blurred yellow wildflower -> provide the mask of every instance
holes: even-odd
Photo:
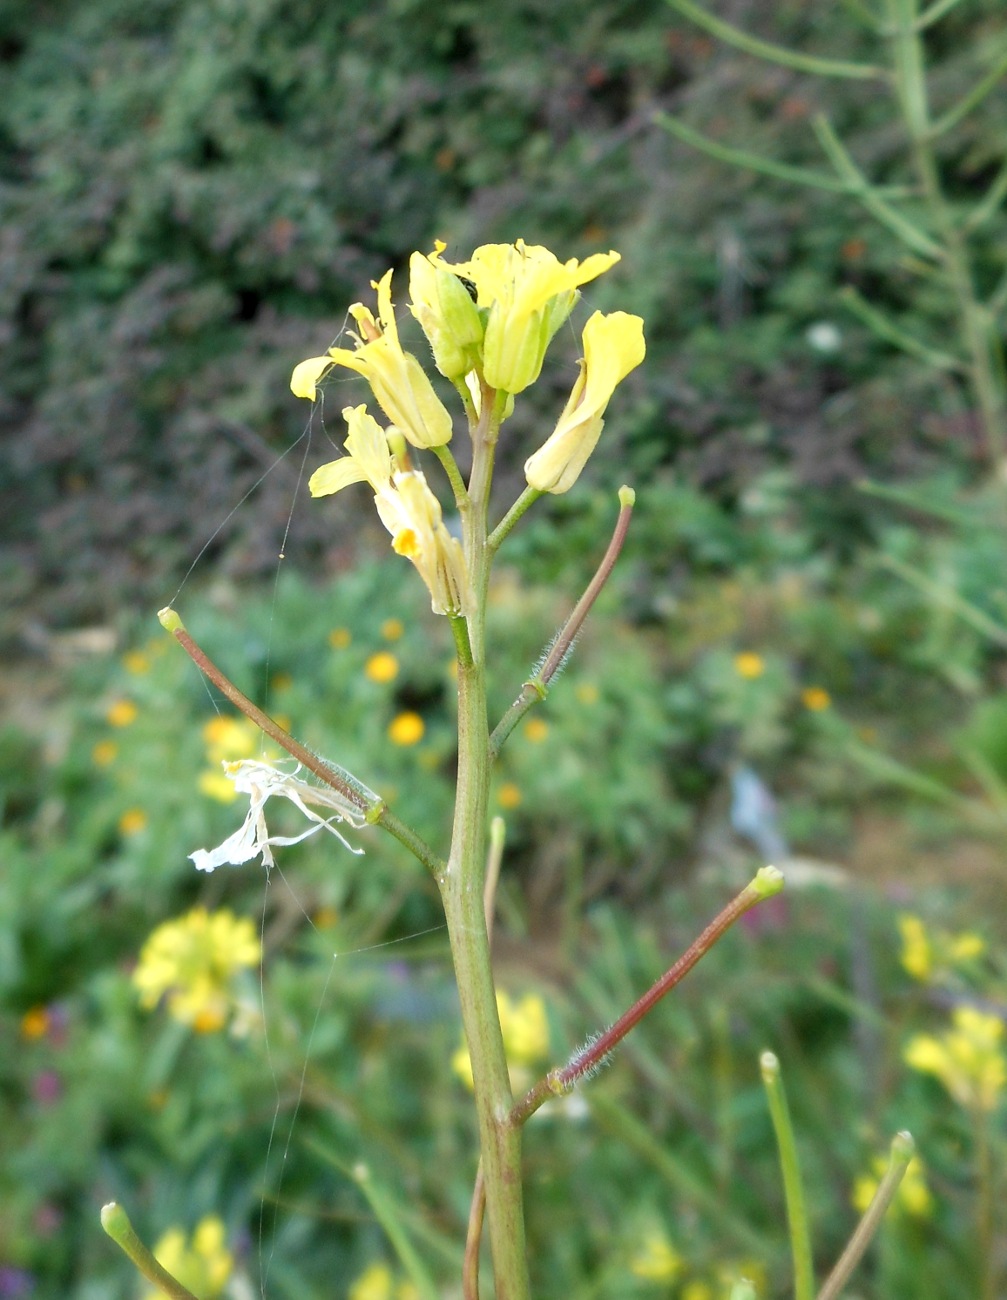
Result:
[[[334,364],[356,371],[367,379],[377,402],[388,419],[411,444],[423,449],[448,443],[452,435],[451,416],[436,394],[429,378],[416,358],[401,348],[391,297],[392,270],[372,284],[377,293],[378,317],[360,302],[351,306],[350,311],[358,327],[355,349],[330,348],[326,356],[311,358],[298,364],[291,377],[291,388],[295,395],[315,400],[317,383]]]
[[[985,1013],[973,1007],[964,1006],[956,1009],[952,1017],[952,1027],[941,1036],[917,1035],[909,1041],[904,1051],[904,1059],[913,1069],[935,1075],[957,1102],[968,1109],[991,1113],[996,1108],[1007,1081],[1007,1059],[1003,1049],[1004,1023],[999,1016]]]
[[[512,810],[520,805],[523,797],[519,786],[513,782],[505,782],[499,788],[497,794],[497,803],[506,810]]]
[[[385,1263],[376,1263],[371,1265],[353,1281],[347,1294],[347,1300],[418,1300],[419,1294],[412,1282],[404,1280],[396,1281],[391,1269]]]
[[[548,724],[541,718],[533,717],[525,723],[523,729],[525,737],[532,743],[537,744],[543,742],[547,736],[549,731]]]
[[[803,689],[801,693],[801,701],[805,708],[813,712],[823,711],[829,708],[831,704],[831,697],[826,689],[816,686],[810,686]]]
[[[233,1270],[233,1258],[225,1245],[225,1230],[222,1222],[217,1216],[205,1216],[193,1231],[191,1244],[187,1244],[186,1235],[181,1228],[172,1228],[160,1238],[153,1250],[156,1259],[173,1276],[201,1300],[213,1300],[220,1295]],[[158,1288],[145,1291],[143,1300],[163,1300],[163,1294]]]
[[[241,969],[256,966],[261,959],[261,946],[252,921],[246,918],[236,918],[229,910],[221,909],[212,913],[199,906],[184,916],[165,923],[155,929],[144,944],[132,977],[143,1007],[151,1010],[162,997],[166,997],[168,1011],[174,1018],[203,1032],[224,1026],[236,1006],[235,978]]]
[[[346,628],[340,627],[331,630],[328,635],[329,644],[335,649],[345,649],[352,643],[352,633]]]
[[[518,1000],[511,999],[505,991],[497,990],[496,1001],[507,1060],[515,1087],[521,1081],[527,1068],[545,1060],[549,1051],[549,1035],[545,1004],[538,994],[529,994]],[[467,1048],[463,1043],[452,1056],[451,1067],[456,1076],[471,1090],[473,1086],[471,1059]]]
[[[715,1294],[712,1284],[702,1279],[692,1279],[684,1284],[681,1290],[680,1300],[716,1300]]]
[[[217,715],[206,722],[201,730],[209,762],[217,766],[224,762],[250,757],[255,754],[261,742],[261,733],[252,721],[245,716]]]
[[[389,641],[395,641],[401,639],[405,630],[404,625],[400,619],[396,618],[388,618],[381,625],[380,631],[383,638]]]
[[[756,653],[747,651],[736,654],[734,658],[734,667],[737,675],[745,679],[755,679],[761,676],[765,670],[764,660]]]
[[[149,656],[145,652],[138,650],[132,650],[124,654],[122,662],[126,670],[133,675],[144,675],[150,671],[151,664]]]
[[[891,1208],[917,1219],[929,1218],[933,1211],[933,1199],[926,1182],[923,1164],[918,1157],[913,1157],[906,1168]],[[872,1162],[871,1171],[860,1175],[855,1180],[851,1195],[851,1203],[858,1213],[864,1214],[871,1202],[890,1163],[883,1157],[876,1157]]]
[[[629,1262],[629,1270],[636,1277],[649,1281],[664,1283],[670,1283],[680,1276],[684,1266],[682,1258],[672,1245],[662,1230],[654,1229],[645,1235],[639,1247],[634,1253]]]
[[[421,716],[414,712],[409,711],[398,714],[389,725],[387,734],[392,743],[404,747],[412,746],[420,741],[424,735],[425,725]]]
[[[528,484],[539,491],[562,494],[573,486],[598,441],[604,425],[604,413],[617,385],[644,360],[645,350],[642,318],[622,312],[605,315],[596,311],[586,323],[583,333],[583,356],[580,373],[554,431],[543,445],[525,463],[525,476]]]
[[[148,817],[146,812],[139,808],[129,808],[121,815],[118,822],[118,828],[121,835],[126,836],[134,835],[144,830],[148,824]]]
[[[392,681],[398,675],[399,667],[397,658],[388,651],[380,651],[369,657],[364,666],[364,674],[370,681],[382,684]]]
[[[92,750],[92,759],[97,767],[106,767],[113,763],[118,753],[118,746],[112,740],[104,740],[95,744]]]
[[[587,705],[592,705],[597,703],[600,698],[600,693],[598,687],[592,683],[581,683],[576,688],[574,693],[577,700],[581,703]]]
[[[938,930],[929,930],[921,918],[914,914],[903,913],[898,916],[897,923],[902,942],[901,962],[905,970],[915,979],[923,983],[943,982],[954,971],[974,961],[986,951],[986,944],[982,937],[974,932],[964,932],[954,935]]]
[[[119,728],[131,725],[137,719],[139,711],[137,706],[133,701],[126,699],[120,699],[111,704],[106,712],[106,720],[111,726]]]
[[[20,1027],[22,1037],[28,1040],[35,1040],[44,1036],[48,1030],[50,1022],[50,1017],[46,1007],[36,1006],[31,1008],[22,1016]]]
[[[372,489],[378,515],[391,536],[393,550],[413,563],[430,592],[432,609],[437,613],[455,615],[464,613],[468,595],[465,562],[461,543],[444,527],[440,505],[420,471],[397,468],[385,433],[363,405],[342,410],[350,431],[344,443],[348,454],[317,469],[308,482],[313,497],[328,496],[358,482],[367,482]]]

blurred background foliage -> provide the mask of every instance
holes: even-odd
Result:
[[[217,704],[151,619],[199,559],[179,605],[195,635],[240,685],[385,796],[435,844],[447,833],[453,760],[450,644],[370,518],[365,494],[311,504],[303,484],[342,437],[334,386],[316,419],[288,393],[291,366],[341,333],[348,308],[391,265],[402,304],[409,252],[525,237],[568,257],[615,247],[624,260],[585,294],[587,310],[625,308],[646,317],[649,359],[619,390],[600,449],[573,494],[545,502],[509,539],[494,592],[495,706],[502,712],[594,568],[613,520],[616,485],[635,483],[639,505],[619,569],[549,703],[508,744],[494,796],[509,832],[498,941],[502,985],[545,998],[554,1058],[624,1008],[760,860],[767,832],[804,863],[807,883],[762,927],[733,936],[586,1094],[590,1112],[538,1123],[529,1135],[530,1220],[539,1294],[721,1296],[732,1268],[763,1269],[765,1296],[786,1285],[781,1203],[756,1057],[767,1044],[780,1053],[809,1172],[823,1268],[851,1227],[850,1189],[897,1126],[912,1129],[924,1151],[936,1209],[892,1221],[857,1294],[979,1295],[972,1130],[944,1093],[900,1059],[907,1036],[967,997],[1004,1013],[1003,961],[914,982],[897,960],[897,905],[1004,945],[1002,831],[1007,799],[1007,554],[1003,486],[961,379],[895,351],[842,307],[847,285],[936,345],[944,344],[950,308],[885,230],[852,203],[729,168],[689,149],[653,124],[664,109],[716,139],[801,166],[820,163],[809,120],[824,108],[863,168],[888,183],[904,183],[904,140],[885,89],[759,64],[653,0],[580,4],[182,0],[6,0],[0,15],[0,631],[7,662],[1,735],[0,1057],[0,1296],[133,1296],[135,1283],[97,1231],[96,1206],[113,1196],[130,1203],[147,1238],[215,1212],[225,1220],[240,1279],[266,1268],[270,1294],[341,1297],[389,1248],[347,1169],[366,1159],[441,1277],[455,1276],[472,1172],[466,1093],[446,1069],[459,1037],[435,892],[420,871],[369,832],[361,862],[314,840],[286,852],[265,891],[258,868],[197,879],[185,855],[230,833],[237,811],[207,795]],[[151,929],[199,904],[254,917],[265,942],[264,1041],[251,1011],[245,1037],[198,1033],[139,1006],[128,973]],[[716,12],[763,38],[832,57],[875,59],[878,42],[847,6],[734,0]],[[938,108],[968,92],[1004,52],[1000,0],[961,0],[927,34]],[[1003,163],[1007,94],[1001,86],[938,146],[952,202],[976,203]],[[578,347],[570,331],[506,429],[498,481],[502,511],[567,394]],[[1007,223],[1001,210],[981,230],[975,271],[982,287],[1002,276]],[[739,780],[749,774],[778,795],[755,829],[739,820]],[[646,1271],[641,1244],[665,1238],[683,1258]]]

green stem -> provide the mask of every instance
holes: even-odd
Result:
[[[172,1300],[196,1300],[195,1296],[163,1268],[137,1235],[124,1209],[115,1202],[110,1202],[101,1208],[101,1223],[105,1232],[123,1251],[142,1275]]]
[[[509,1120],[512,1096],[496,1001],[484,907],[489,769],[489,741],[485,673],[485,611],[490,559],[485,531],[496,434],[492,391],[483,390],[480,421],[473,431],[473,468],[466,500],[461,509],[469,579],[468,656],[458,656],[458,720],[459,752],[455,812],[450,853],[440,883],[467,1044],[471,1060],[479,1128],[488,1226],[497,1300],[529,1300],[521,1173],[521,1130]]]
[[[1005,449],[1003,373],[1003,357],[988,314],[977,296],[965,237],[953,217],[943,190],[933,147],[934,127],[930,121],[923,47],[921,39],[917,0],[886,0],[893,34],[896,89],[910,140],[914,163],[932,223],[941,238],[946,278],[957,306],[959,324],[969,358],[969,378],[988,448],[998,468],[1003,462]]]
[[[993,1166],[991,1156],[990,1129],[988,1117],[985,1111],[977,1106],[974,1118],[976,1153],[976,1168],[977,1202],[976,1209],[979,1258],[981,1262],[981,1300],[995,1300],[997,1293],[997,1270],[993,1226]]]
[[[886,78],[886,70],[877,66],[803,54],[797,51],[761,40],[716,17],[691,0],[667,0],[671,7],[723,42],[751,55],[795,70],[818,75],[862,80],[869,79],[881,80]]]
[[[777,1057],[767,1050],[760,1056],[760,1067],[765,1087],[778,1148],[783,1179],[794,1273],[794,1300],[814,1300],[814,1284],[812,1255],[807,1213],[795,1139]]]
[[[540,491],[528,485],[524,490],[492,533],[488,539],[488,548],[494,554],[502,542],[531,505],[544,494]]]
[[[868,1208],[835,1266],[819,1292],[817,1300],[836,1300],[865,1252],[897,1190],[915,1149],[911,1135],[904,1131],[897,1134],[892,1143],[889,1167],[882,1179]]]

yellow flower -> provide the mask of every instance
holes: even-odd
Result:
[[[191,1245],[187,1244],[185,1234],[181,1228],[173,1228],[163,1235],[154,1247],[155,1258],[174,1277],[202,1300],[213,1300],[221,1293],[233,1270],[233,1258],[226,1247],[224,1225],[215,1215],[202,1218],[193,1233]],[[163,1300],[162,1291],[155,1289],[145,1292],[143,1300]]]
[[[404,634],[405,628],[403,622],[397,618],[391,618],[385,620],[381,625],[380,631],[383,638],[389,641],[395,641],[401,639]]]
[[[587,705],[592,705],[597,703],[600,697],[600,693],[598,687],[592,683],[582,683],[576,687],[574,693],[577,700],[581,703]]]
[[[681,1300],[715,1300],[713,1289],[709,1282],[699,1279],[692,1279],[681,1290]]]
[[[261,731],[245,716],[216,715],[204,724],[202,733],[208,760],[216,766],[224,762],[251,757],[259,748],[261,741]]]
[[[328,635],[329,644],[335,649],[345,649],[352,643],[352,634],[347,628],[334,628]]]
[[[457,615],[464,612],[467,594],[465,562],[460,542],[449,534],[442,521],[441,507],[420,471],[396,471],[385,433],[363,405],[342,410],[350,431],[344,444],[349,454],[317,469],[309,481],[309,491],[316,497],[333,494],[354,483],[367,482],[371,486],[379,517],[391,536],[393,550],[412,561],[430,591],[432,607],[435,613]]]
[[[497,793],[497,801],[502,808],[510,810],[519,806],[522,801],[521,789],[514,782],[505,782],[500,787]]]
[[[1003,1051],[1004,1023],[999,1017],[966,1006],[955,1009],[952,1019],[953,1027],[941,1036],[917,1035],[906,1046],[904,1058],[911,1067],[922,1072],[934,1074],[958,1103],[970,1109],[991,1112],[997,1107],[1000,1095],[1007,1083],[1007,1059]]]
[[[447,378],[457,381],[478,367],[484,332],[484,319],[470,295],[466,285],[438,260],[446,245],[436,240],[434,254],[428,257],[416,251],[410,258],[410,309],[430,343],[437,369]]]
[[[509,1062],[521,1065],[531,1065],[545,1058],[549,1049],[549,1036],[545,1005],[543,1000],[538,994],[528,994],[519,1001],[511,1000],[506,993],[497,992],[497,1003],[505,1049]]]
[[[397,715],[388,726],[388,736],[392,743],[404,747],[412,746],[420,741],[424,735],[425,725],[421,716],[414,712],[404,712]]]
[[[741,652],[734,657],[734,667],[737,674],[744,679],[755,679],[762,675],[765,669],[764,661],[759,655],[753,652]]]
[[[532,718],[526,722],[523,729],[526,737],[531,743],[537,744],[544,741],[548,734],[549,728],[547,723],[540,718]]]
[[[112,704],[106,712],[106,719],[111,726],[121,728],[130,725],[136,720],[139,711],[133,700],[121,699]]]
[[[167,1009],[174,1018],[203,1032],[222,1027],[235,1007],[234,980],[240,969],[256,966],[261,958],[261,946],[252,921],[246,918],[237,918],[227,908],[211,913],[199,906],[178,919],[164,923],[152,932],[143,946],[132,979],[143,1007],[151,1010],[163,996],[167,998]]]
[[[583,356],[580,373],[554,431],[543,445],[525,462],[525,476],[529,484],[538,491],[563,494],[573,486],[597,443],[604,425],[604,413],[616,387],[645,357],[642,318],[621,312],[605,315],[596,311],[586,323],[583,333]]]
[[[935,983],[947,980],[953,971],[971,963],[985,952],[986,944],[981,936],[973,932],[964,932],[956,936],[940,930],[929,931],[920,917],[910,914],[902,914],[896,919],[902,942],[901,963],[906,971],[915,979],[923,983]]]
[[[933,957],[930,943],[922,919],[914,915],[902,914],[896,920],[902,940],[901,962],[905,970],[914,978],[925,983],[930,977],[933,967]]]
[[[805,708],[813,712],[823,711],[829,708],[831,704],[831,697],[825,689],[817,686],[810,686],[801,691],[801,700]]]
[[[397,658],[389,652],[382,651],[376,653],[369,658],[364,667],[365,676],[371,681],[382,684],[392,681],[397,676],[399,667]]]
[[[683,1268],[683,1259],[660,1230],[653,1230],[646,1235],[637,1251],[633,1255],[629,1264],[630,1272],[636,1277],[649,1281],[671,1283],[679,1276]]]
[[[391,1270],[384,1263],[376,1263],[371,1265],[353,1281],[348,1292],[347,1300],[419,1300],[419,1294],[413,1284],[404,1280],[396,1282]]]
[[[144,651],[133,650],[126,653],[123,657],[123,664],[127,671],[135,675],[143,675],[149,672],[151,666],[149,657]]]
[[[44,1036],[49,1028],[50,1018],[48,1011],[43,1006],[35,1006],[30,1009],[21,1017],[21,1036],[27,1040],[35,1040]]]
[[[927,1185],[923,1165],[919,1157],[913,1157],[909,1162],[899,1186],[892,1207],[914,1218],[929,1218],[933,1209],[933,1199]],[[872,1160],[871,1171],[860,1175],[855,1181],[851,1195],[851,1203],[860,1215],[865,1213],[875,1194],[881,1179],[888,1170],[888,1162],[883,1156]]]
[[[527,995],[519,1001],[512,1000],[504,991],[497,990],[496,1003],[507,1060],[513,1077],[523,1068],[545,1060],[549,1050],[549,1036],[545,1005],[541,997],[535,994]],[[451,1057],[451,1070],[471,1091],[473,1086],[472,1065],[467,1047],[463,1043]]]
[[[233,783],[223,771],[213,770],[208,770],[200,773],[197,782],[198,788],[202,794],[219,802],[226,804],[233,802],[237,799],[238,793]]]
[[[92,759],[97,767],[108,767],[115,759],[118,752],[118,746],[110,740],[106,740],[96,743],[92,750]]]
[[[378,318],[361,303],[354,304],[350,309],[359,329],[356,350],[330,348],[326,356],[310,358],[295,367],[290,386],[296,396],[315,399],[317,384],[325,372],[335,364],[356,371],[367,379],[379,405],[393,425],[416,447],[429,448],[446,444],[452,437],[452,418],[435,393],[430,380],[415,357],[403,350],[400,343],[391,298],[392,271],[388,270],[379,282],[371,282],[377,292]]]
[[[132,808],[125,811],[119,818],[118,827],[120,834],[127,836],[136,834],[145,829],[148,823],[147,813],[141,808]]]
[[[519,240],[514,244],[490,244],[476,248],[468,262],[450,264],[441,260],[439,246],[428,260],[433,266],[444,268],[474,286],[477,308],[487,313],[482,360],[482,374],[488,386],[516,395],[538,379],[548,345],[558,329],[566,321],[579,296],[577,287],[601,275],[619,260],[618,253],[594,254],[580,263],[574,258],[562,264],[548,249]]]

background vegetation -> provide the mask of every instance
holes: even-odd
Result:
[[[886,231],[854,204],[726,167],[686,148],[653,122],[666,109],[715,138],[799,165],[819,162],[809,119],[824,108],[865,171],[900,184],[904,141],[884,90],[767,66],[715,40],[662,3],[380,4],[9,1],[0,13],[0,605],[9,721],[0,736],[2,786],[0,1295],[127,1296],[136,1286],[97,1231],[96,1206],[113,1196],[130,1204],[146,1236],[221,1214],[241,1278],[266,1270],[270,1294],[340,1296],[390,1250],[348,1168],[366,1159],[442,1277],[453,1277],[471,1179],[472,1129],[463,1085],[448,1071],[458,1032],[436,902],[421,875],[377,840],[360,863],[313,842],[287,852],[267,889],[257,869],[196,879],[185,855],[233,829],[234,815],[199,788],[213,763],[214,702],[171,644],[149,643],[151,619],[200,556],[180,603],[188,624],[242,686],[290,718],[307,741],[360,773],[436,842],[448,814],[452,687],[438,630],[352,502],[308,503],[303,475],[331,456],[331,433],[288,394],[290,366],[336,336],[370,280],[440,236],[455,250],[520,235],[569,257],[616,247],[624,261],[587,299],[646,317],[649,360],[622,388],[591,471],[514,535],[497,597],[502,709],[602,551],[619,481],[636,483],[640,503],[618,576],[536,730],[515,736],[496,794],[511,836],[498,942],[503,986],[544,997],[555,1058],[624,1006],[720,905],[730,872],[757,865],[766,829],[812,865],[768,927],[734,936],[585,1095],[591,1113],[541,1121],[528,1137],[533,1249],[540,1295],[720,1294],[730,1270],[758,1261],[770,1296],[787,1278],[781,1203],[756,1058],[765,1045],[781,1054],[809,1176],[823,1268],[852,1226],[851,1188],[897,1126],[917,1135],[933,1195],[928,1218],[892,1220],[859,1294],[977,1295],[1003,1245],[1003,1223],[983,1239],[969,1112],[901,1059],[906,1042],[966,1001],[1004,1015],[1001,852],[1007,757],[1004,500],[995,459],[960,379],[898,352],[845,311],[838,292],[849,285],[926,339],[943,344],[949,307]],[[252,975],[246,1038],[192,1030],[139,1005],[128,972],[150,930],[198,903],[262,920],[264,1047]],[[927,36],[937,99],[952,104],[1004,56],[1004,20],[997,0],[961,0]],[[840,5],[734,3],[717,12],[762,37],[833,57],[875,59],[877,41]],[[939,144],[948,194],[963,207],[980,200],[1002,160],[1007,98],[1002,86]],[[898,909],[986,938],[987,955],[914,981],[898,960]],[[566,393],[577,344],[571,334],[503,450],[502,503]],[[779,800],[746,839],[730,816],[739,772],[754,772]],[[1007,236],[1002,212],[986,224],[976,253],[980,287],[998,282]],[[660,1238],[682,1255],[678,1273],[647,1279],[641,1252]],[[423,719],[415,744],[394,744],[387,728],[405,713]],[[393,675],[374,681],[374,655],[392,655]],[[1003,1153],[1003,1107],[988,1124]]]

